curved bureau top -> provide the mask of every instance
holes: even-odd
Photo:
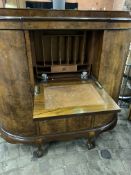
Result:
[[[62,10],[46,10],[26,9],[0,9],[0,29],[23,29],[27,30],[32,29],[80,29],[130,29],[131,27],[131,15],[129,11],[82,11]],[[57,21],[58,25],[57,27],[56,23]],[[76,24],[77,21],[77,26]]]

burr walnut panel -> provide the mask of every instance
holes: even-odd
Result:
[[[24,33],[21,31],[13,31],[7,30],[9,31],[0,31],[0,117],[0,122],[3,128],[4,128],[8,131],[15,134],[19,133],[19,135],[30,135],[35,134],[35,125],[32,121],[32,112],[33,108],[32,104],[32,98],[30,92],[30,88],[29,75],[27,61],[25,44],[24,37]]]
[[[58,120],[54,119],[42,121],[39,122],[40,130],[40,134],[42,135],[55,134],[64,133],[80,131],[88,129],[91,129],[100,127],[107,123],[111,122],[113,119],[114,118],[113,113],[102,114],[102,113],[100,114],[88,115],[84,115],[70,116],[69,118],[65,118],[59,119]]]

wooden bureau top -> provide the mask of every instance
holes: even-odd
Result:
[[[84,81],[76,81],[78,82],[59,83],[55,83],[41,84],[40,87],[40,94],[35,96],[34,103],[34,107],[33,118],[36,119],[45,119],[55,117],[57,116],[58,118],[64,115],[65,116],[77,114],[86,114],[100,112],[119,111],[120,109],[118,106],[105,91],[103,88],[101,89],[92,81],[88,82]]]
[[[0,9],[0,29],[23,29],[27,30],[36,29],[97,29],[130,29],[131,27],[131,15],[129,11],[89,11],[69,10],[52,10],[32,9]]]
[[[130,11],[97,11],[89,10],[85,11],[77,10],[54,10],[36,9],[13,9],[9,8],[9,9],[0,8],[0,16],[23,17],[42,17],[46,18],[47,17],[58,18],[63,18],[67,17],[71,19],[87,19],[87,20],[91,18],[101,19],[105,18],[109,19],[109,18],[113,20],[121,19],[122,20],[124,18],[129,20],[131,17]]]

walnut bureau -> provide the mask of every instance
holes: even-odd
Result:
[[[117,104],[122,76],[131,36],[131,21],[130,12],[92,11],[72,11],[68,10],[64,11],[27,9],[0,9],[0,132],[2,137],[7,141],[11,143],[32,143],[38,145],[37,156],[39,157],[43,155],[44,150],[41,149],[41,145],[52,141],[73,139],[80,138],[87,138],[87,145],[89,149],[94,148],[96,137],[103,132],[114,128],[117,122],[117,112],[121,110]]]

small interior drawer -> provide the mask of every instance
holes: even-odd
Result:
[[[55,66],[51,66],[51,71],[52,73],[65,72],[76,72],[77,70],[77,65],[53,65]]]

